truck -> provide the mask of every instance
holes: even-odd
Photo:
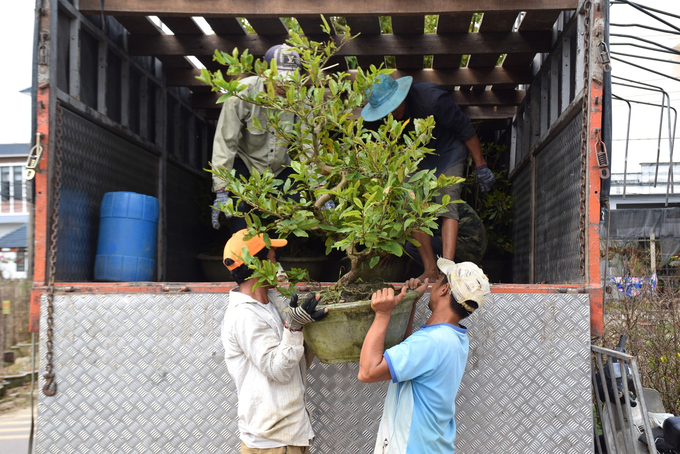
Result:
[[[233,282],[204,282],[197,259],[211,233],[207,211],[212,202],[207,171],[218,108],[213,94],[196,79],[201,65],[214,70],[213,50],[249,49],[257,57],[289,36],[285,20],[293,18],[310,37],[320,34],[321,17],[343,17],[358,37],[340,51],[337,68],[351,72],[351,58],[362,67],[395,58],[395,77],[406,75],[443,85],[471,118],[508,146],[509,176],[515,204],[511,282],[492,284],[492,300],[469,321],[470,355],[457,400],[457,453],[592,452],[594,448],[590,341],[603,331],[603,287],[600,254],[602,212],[607,210],[607,144],[610,139],[611,94],[607,77],[607,1],[593,0],[360,1],[206,0],[37,0],[33,94],[34,136],[42,154],[36,156],[33,181],[31,331],[40,334],[40,370],[36,452],[239,452],[235,390],[224,363],[219,329]],[[374,445],[387,385],[358,383],[356,363],[326,364],[315,361],[308,372],[308,397],[316,435],[311,452],[370,452]],[[153,282],[96,282],[93,275],[101,198],[110,191],[130,191],[157,197],[160,208]],[[436,33],[423,33],[425,17],[437,16]],[[414,327],[427,320],[427,306],[420,303]],[[380,18],[391,19],[392,33],[381,33]],[[431,67],[423,67],[424,56],[432,56]]]

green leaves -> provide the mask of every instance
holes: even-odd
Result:
[[[222,72],[203,70],[198,79],[222,93],[221,101],[232,98],[266,108],[266,121],[253,117],[251,127],[274,132],[278,139],[288,144],[292,173],[284,182],[266,170],[263,174],[253,171],[247,180],[223,169],[213,168],[208,171],[224,180],[235,200],[219,208],[233,215],[244,217],[251,232],[275,232],[281,237],[308,237],[312,232],[325,234],[327,253],[334,249],[345,250],[355,267],[367,260],[372,268],[387,254],[403,255],[403,244],[411,240],[414,230],[429,232],[436,227],[436,218],[445,208],[433,200],[440,190],[461,180],[447,177],[434,178],[434,170],[418,170],[418,165],[431,151],[426,147],[432,136],[434,118],[415,120],[413,131],[405,135],[406,122],[397,121],[390,114],[377,130],[369,130],[355,113],[365,102],[378,76],[392,71],[381,67],[358,68],[356,78],[350,81],[347,73],[328,68],[330,60],[352,37],[347,26],[345,35],[330,36],[327,42],[312,42],[293,29],[288,43],[299,52],[303,70],[285,78],[278,76],[275,62],[270,66],[247,53],[215,51],[214,60],[226,66],[226,75],[260,76],[265,86],[265,93],[249,93],[238,79],[226,79]],[[271,284],[272,270],[265,262],[259,267],[253,262],[262,281]],[[238,213],[233,209],[242,201],[252,208],[246,213]],[[335,209],[322,209],[327,196],[335,203]],[[322,17],[324,31],[331,32],[328,22]]]

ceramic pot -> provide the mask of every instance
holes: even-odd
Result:
[[[292,268],[307,269],[311,281],[319,282],[323,275],[325,265],[329,257],[325,256],[309,257],[279,257],[277,260],[282,266],[285,271],[290,271]]]
[[[233,281],[230,272],[223,263],[221,256],[213,256],[201,253],[197,257],[201,265],[201,266],[205,279],[209,282],[229,282]]]
[[[359,361],[361,349],[365,337],[376,315],[371,308],[371,301],[363,301],[337,304],[328,306],[328,314],[323,320],[306,325],[303,332],[306,343],[314,352],[321,362],[329,364]],[[397,307],[393,310],[386,334],[385,348],[389,348],[399,343],[403,340],[412,308],[418,293],[414,291],[409,291]]]

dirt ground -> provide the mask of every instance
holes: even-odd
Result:
[[[30,406],[30,382],[20,387],[7,389],[5,397],[0,399],[0,414],[2,414],[18,409]],[[31,371],[30,357],[18,357],[14,363],[4,363],[5,368],[0,368],[0,377],[8,375],[17,375]],[[36,379],[34,394],[34,402],[37,402],[38,390],[38,384]],[[36,353],[36,361],[38,356]]]
[[[0,415],[16,410],[30,406],[30,394],[31,384],[29,383],[19,387],[7,390],[6,396],[0,400]],[[34,406],[37,402],[38,396],[38,383],[36,382],[33,394],[34,396]]]

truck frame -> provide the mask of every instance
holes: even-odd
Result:
[[[360,37],[339,56],[356,58],[360,66],[383,61],[385,56],[395,56],[396,73],[445,85],[470,117],[508,137],[512,193],[515,199],[513,283],[493,284],[491,302],[469,320],[470,356],[457,401],[457,453],[593,452],[590,340],[603,334],[603,292],[600,257],[600,219],[607,195],[601,180],[610,133],[604,120],[611,97],[601,57],[606,46],[607,2],[600,0],[483,0],[458,2],[385,0],[377,2],[313,0],[286,1],[146,0],[37,0],[34,89],[34,126],[43,151],[34,176],[31,331],[40,333],[41,368],[37,452],[239,452],[236,395],[223,360],[219,328],[233,283],[201,283],[196,259],[209,227],[199,200],[210,204],[207,166],[210,156],[213,123],[219,113],[214,94],[199,85],[191,58],[212,69],[212,51],[248,47],[256,57],[288,36],[280,17],[294,17],[303,30],[319,30],[320,16],[343,16]],[[357,364],[326,365],[315,361],[309,371],[309,400],[316,436],[312,452],[370,452],[373,448],[387,385],[358,383]],[[103,283],[92,280],[100,200],[104,193],[117,190],[135,191],[159,198],[161,210],[158,233],[156,282]],[[437,34],[423,34],[424,15],[439,15]],[[392,34],[380,34],[378,16],[391,16]],[[468,31],[474,12],[485,13],[479,31]],[[216,34],[205,34],[192,17],[203,17]],[[427,320],[426,305],[420,304],[414,327]],[[423,69],[423,55],[434,55],[433,69]],[[237,18],[245,18],[258,34],[248,33]],[[460,55],[469,55],[468,66],[460,68]]]

